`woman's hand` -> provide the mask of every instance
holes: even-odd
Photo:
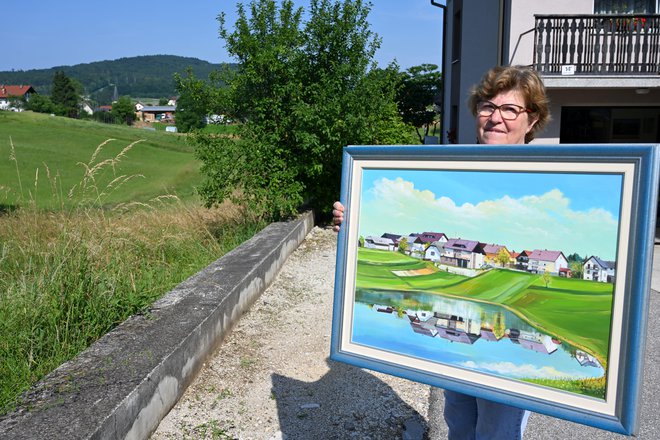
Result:
[[[334,222],[333,231],[338,232],[343,221],[344,217],[344,206],[337,200],[333,205],[333,211],[332,209],[333,219],[333,224]]]

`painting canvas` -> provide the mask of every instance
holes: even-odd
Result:
[[[618,148],[597,146],[513,147],[350,147],[345,150],[342,200],[347,208],[339,243],[332,350],[332,358],[400,376],[628,434],[634,432],[636,399],[646,316],[640,306],[647,300],[657,192],[657,147]]]

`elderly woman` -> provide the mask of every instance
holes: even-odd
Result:
[[[542,80],[534,70],[519,66],[498,66],[489,70],[472,90],[468,102],[469,107],[476,119],[476,139],[479,144],[524,144],[530,142],[538,131],[543,129],[549,120],[549,103]],[[446,390],[444,416],[449,429],[449,440],[518,440],[522,438],[529,412],[517,408]],[[344,208],[340,201],[333,205],[334,228],[337,232],[343,220]]]

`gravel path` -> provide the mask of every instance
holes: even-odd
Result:
[[[177,405],[162,422],[151,438],[155,440],[174,439],[374,439],[424,439],[428,428],[429,386],[357,368],[329,360],[336,244],[336,235],[331,230],[315,227],[296,251],[289,258],[275,281],[266,291],[248,313],[244,315],[224,341],[219,350],[207,363]]]

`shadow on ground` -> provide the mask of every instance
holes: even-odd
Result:
[[[375,376],[356,367],[328,360],[329,371],[318,381],[307,382],[276,374],[272,374],[272,398],[276,399],[281,431],[285,439],[368,439],[426,439],[427,423],[420,414],[398,396],[393,389]]]

